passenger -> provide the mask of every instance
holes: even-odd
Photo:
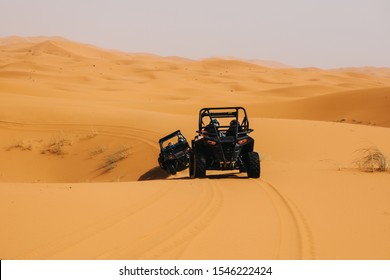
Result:
[[[168,142],[168,144],[165,149],[168,149],[173,148],[173,143],[172,142]]]
[[[230,125],[226,133],[226,136],[234,136],[236,135],[236,131],[238,132],[242,132],[243,130],[241,126],[237,121],[237,119],[236,121],[235,119],[230,122]]]

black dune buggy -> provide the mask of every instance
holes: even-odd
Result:
[[[183,170],[188,167],[189,163],[189,155],[191,149],[186,139],[182,133],[178,130],[164,137],[159,140],[160,152],[158,160],[160,167],[168,172],[173,175],[178,171]]]
[[[243,107],[219,107],[217,108],[204,108],[199,111],[199,123],[198,134],[192,142],[192,150],[190,156],[190,165],[189,172],[191,178],[201,178],[206,176],[206,170],[238,170],[241,172],[246,172],[249,178],[260,178],[260,158],[258,153],[254,151],[254,139],[248,135],[254,130],[249,128],[249,123],[246,111]]]

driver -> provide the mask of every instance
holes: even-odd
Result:
[[[218,128],[220,124],[218,120],[219,119],[212,119],[209,124],[205,127],[205,132],[209,134],[215,134],[217,130],[218,133]]]
[[[172,148],[173,147],[173,143],[172,142],[168,142],[168,146],[167,144],[166,149]]]

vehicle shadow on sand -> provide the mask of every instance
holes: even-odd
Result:
[[[223,174],[210,174],[203,178],[197,178],[198,180],[207,179],[247,179],[247,176],[243,175],[245,174],[235,173],[225,173]],[[168,178],[168,180],[193,180],[195,179],[188,177],[190,176],[187,176],[183,177],[178,177]]]
[[[157,180],[165,179],[169,177],[169,174],[163,170],[158,166],[156,166],[145,173],[139,177],[137,181]]]
[[[159,180],[165,179],[170,180],[195,180],[187,176],[173,177],[169,178],[171,174],[169,174],[158,166],[156,166],[143,174],[139,177],[137,181]],[[220,174],[210,174],[208,175],[204,178],[198,178],[201,179],[247,179],[247,177],[245,173],[222,173]]]

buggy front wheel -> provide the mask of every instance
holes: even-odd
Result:
[[[171,175],[175,175],[177,171],[176,172],[176,168],[172,163],[168,163],[167,166],[168,170]]]

